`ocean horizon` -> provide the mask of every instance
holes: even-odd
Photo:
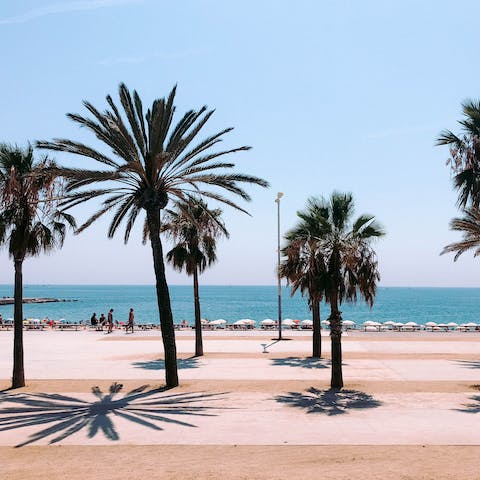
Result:
[[[414,321],[421,324],[431,321],[442,323],[454,322],[461,323],[480,321],[480,288],[470,287],[379,287],[375,303],[371,310],[362,300],[355,304],[343,303],[340,308],[344,319],[353,320],[359,325],[368,320],[383,322],[389,320],[400,322]],[[115,321],[127,321],[129,308],[135,308],[137,323],[157,323],[159,319],[154,285],[28,285],[24,286],[24,297],[39,297],[58,298],[67,302],[36,304],[24,304],[24,318],[36,318],[65,319],[71,322],[88,321],[93,312],[99,315],[113,308]],[[240,319],[250,318],[258,323],[265,318],[277,319],[278,313],[277,286],[205,285],[200,287],[202,317],[211,320],[222,318],[231,323]],[[183,319],[193,325],[193,287],[188,285],[170,285],[170,292],[174,321],[179,324]],[[311,318],[307,300],[298,293],[291,298],[289,287],[282,286],[282,318],[303,319]],[[13,285],[0,285],[0,298],[13,296]],[[13,316],[13,305],[0,306],[0,312],[5,319]],[[321,318],[326,319],[329,314],[329,305],[321,304]]]

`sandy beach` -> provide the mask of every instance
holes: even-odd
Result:
[[[26,331],[25,336],[26,388],[8,391],[11,369],[12,332],[0,332],[0,450],[6,478],[14,480],[48,477],[52,479],[128,478],[209,479],[312,479],[322,475],[326,478],[439,479],[480,479],[480,436],[475,420],[480,410],[480,334],[463,332],[433,333],[349,333],[343,341],[345,390],[329,392],[330,365],[329,339],[325,336],[323,359],[311,359],[311,332],[287,332],[288,341],[275,342],[273,332],[204,332],[205,357],[193,358],[193,332],[177,332],[180,387],[167,391],[162,388],[164,376],[160,332],[139,332],[129,336],[119,330],[110,336],[99,332]]]

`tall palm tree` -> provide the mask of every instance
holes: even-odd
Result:
[[[456,261],[466,251],[474,249],[474,257],[480,256],[480,210],[474,206],[463,210],[464,216],[460,218],[458,217],[451,220],[450,225],[450,230],[458,231],[463,233],[463,239],[446,246],[441,253],[442,254],[455,252],[454,261]]]
[[[301,221],[290,231],[285,236],[287,244],[282,251],[284,258],[280,266],[280,275],[286,279],[291,288],[292,297],[299,289],[302,295],[307,295],[309,307],[312,312],[313,326],[313,340],[312,357],[321,358],[321,342],[320,304],[324,296],[324,288],[323,281],[326,268],[324,255],[320,248],[317,240],[321,232],[322,222],[325,212],[318,209],[314,202],[310,202],[306,212],[296,212]]]
[[[53,162],[47,158],[34,162],[33,149],[29,146],[25,150],[3,144],[0,147],[0,183],[1,187],[0,198],[1,209],[0,216],[0,236],[8,246],[9,256],[13,258],[15,274],[14,281],[14,356],[12,382],[12,388],[25,386],[23,343],[23,277],[22,273],[23,263],[27,257],[50,251],[63,245],[68,225],[75,229],[75,222],[72,216],[59,211],[57,198],[61,185],[55,171]]]
[[[370,246],[372,239],[383,236],[384,232],[372,215],[361,215],[352,223],[354,206],[352,194],[334,192],[328,200],[312,198],[309,199],[306,213],[300,215],[301,221],[290,234],[296,237],[305,236],[312,221],[317,222],[315,234],[312,240],[323,257],[322,261],[325,266],[324,272],[319,275],[320,289],[324,291],[325,299],[330,305],[330,328],[332,363],[331,388],[343,388],[341,336],[342,332],[342,319],[339,305],[344,301],[356,301],[359,293],[371,307],[375,298],[377,282],[380,278],[375,252]]]
[[[84,169],[65,169],[62,173],[71,179],[66,186],[71,198],[65,203],[66,209],[94,198],[106,197],[99,210],[80,227],[80,232],[106,213],[115,210],[108,232],[108,237],[113,237],[121,223],[125,221],[124,242],[128,241],[133,226],[139,214],[145,212],[144,232],[151,244],[156,283],[157,299],[165,358],[165,371],[167,388],[178,386],[175,334],[168,285],[166,281],[162,242],[160,236],[161,223],[160,214],[170,200],[188,201],[193,195],[213,199],[242,211],[246,211],[224,195],[223,191],[248,201],[250,197],[242,187],[243,183],[268,186],[266,181],[254,176],[230,172],[235,164],[217,159],[226,155],[248,150],[246,146],[218,151],[210,151],[232,128],[227,128],[198,142],[197,137],[214,112],[204,107],[186,112],[176,125],[172,124],[175,111],[174,102],[176,87],[172,89],[168,97],[156,100],[144,115],[142,102],[136,90],[132,95],[124,84],[119,85],[119,94],[123,115],[110,96],[105,97],[110,109],[99,112],[91,103],[84,101],[84,105],[93,118],[72,114],[67,115],[71,120],[90,131],[114,154],[103,153],[82,143],[65,139],[37,142],[40,148],[66,152],[98,161],[102,166],[100,170]]]
[[[450,157],[447,162],[451,167],[454,175],[453,179],[454,187],[459,191],[458,206],[462,208],[466,207],[469,203],[475,207],[480,207],[480,101],[470,100],[466,100],[462,105],[464,119],[458,122],[461,126],[462,131],[460,135],[455,134],[449,130],[443,130],[440,134],[437,140],[437,145],[448,145],[450,148]]]
[[[195,356],[203,356],[203,346],[198,275],[216,261],[216,240],[223,235],[228,238],[229,234],[220,218],[222,211],[218,209],[209,210],[206,203],[199,199],[193,199],[189,202],[178,202],[175,210],[167,209],[163,219],[162,230],[170,236],[176,244],[166,255],[167,260],[179,271],[185,270],[188,276],[193,276],[194,296],[195,328]]]

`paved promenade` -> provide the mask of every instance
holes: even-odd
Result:
[[[7,390],[11,373],[12,332],[0,332],[0,383],[5,388],[0,394],[0,451],[10,456],[11,476],[22,455],[22,449],[43,448],[50,452],[56,446],[79,448],[136,446],[144,448],[196,448],[206,449],[242,447],[244,453],[252,448],[269,449],[290,447],[294,449],[320,446],[357,448],[361,455],[371,455],[371,448],[395,449],[404,446],[412,459],[417,448],[433,447],[431,459],[443,456],[442,449],[465,446],[451,461],[464,457],[463,464],[478,461],[480,435],[475,425],[480,412],[480,335],[466,333],[406,335],[356,333],[345,337],[343,343],[345,389],[339,392],[329,390],[330,366],[329,338],[324,339],[323,359],[311,359],[311,336],[304,332],[291,334],[289,341],[275,342],[270,332],[208,332],[205,336],[205,357],[192,358],[194,339],[191,332],[180,332],[177,338],[181,387],[171,390],[163,389],[164,369],[161,339],[158,332],[123,333],[34,331],[25,333],[26,387],[15,391]],[[464,476],[451,477],[448,468],[420,478],[476,478],[459,464]],[[278,475],[261,478],[284,478]],[[396,478],[418,478],[413,475]],[[302,478],[310,478],[305,470]]]

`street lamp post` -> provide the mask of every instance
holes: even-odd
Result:
[[[278,192],[277,197],[275,201],[277,204],[277,267],[278,289],[278,341],[282,340],[282,320],[281,297],[281,285],[280,262],[281,257],[280,244],[280,200],[283,196],[283,192]]]

